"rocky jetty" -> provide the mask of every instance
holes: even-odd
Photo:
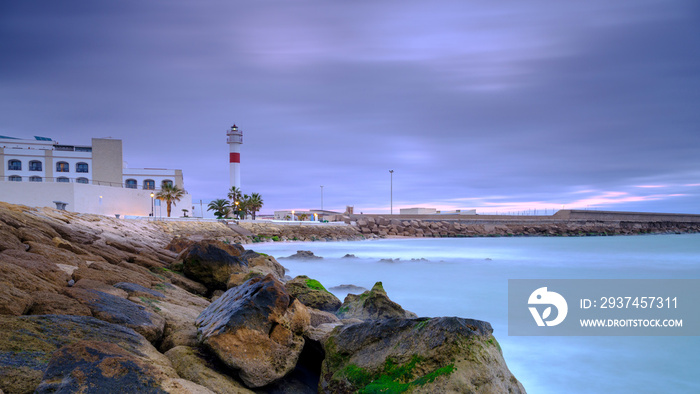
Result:
[[[285,269],[273,257],[251,251],[226,239],[226,225],[194,227],[111,218],[45,209],[37,209],[0,203],[0,333],[0,393],[97,392],[191,393],[356,392],[384,391],[443,392],[522,392],[522,387],[507,369],[488,323],[458,318],[419,319],[389,299],[380,282],[360,295],[349,295],[342,304],[320,282],[305,276],[285,278]]]
[[[425,237],[472,237],[495,236],[594,236],[672,233],[700,233],[700,221],[646,220],[642,217],[633,219],[612,215],[603,219],[582,219],[541,217],[525,218],[514,216],[496,219],[478,218],[449,220],[429,219],[401,219],[365,216],[358,217],[354,224],[358,231],[366,236],[384,237],[399,236],[420,238]]]

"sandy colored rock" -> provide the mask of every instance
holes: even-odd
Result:
[[[100,281],[89,279],[81,279],[76,281],[73,287],[75,288],[79,288],[98,291],[106,293],[122,298],[127,298],[128,294],[126,291],[119,289],[113,286]]]
[[[196,348],[184,346],[179,346],[169,350],[165,354],[170,360],[177,373],[183,378],[206,387],[216,393],[230,393],[251,394],[254,392],[244,387],[240,382],[229,376],[223,371],[218,370],[215,362],[207,354]]]
[[[304,345],[303,332],[310,319],[305,307],[295,299],[290,305],[290,298],[285,289],[283,284],[269,274],[264,278],[254,278],[239,286],[231,289],[205,309],[197,319],[198,335],[201,343],[208,347],[220,360],[230,367],[240,371],[240,377],[248,387],[260,387],[281,378],[293,369]]]
[[[33,294],[32,295],[32,304],[26,314],[31,315],[67,315],[88,316],[92,316],[90,309],[76,300],[63,294],[59,294],[46,292],[38,292]]]

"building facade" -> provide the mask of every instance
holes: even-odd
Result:
[[[66,209],[71,211],[112,215],[117,214],[147,216],[153,212],[155,204],[151,195],[157,191],[163,183],[170,183],[184,190],[182,170],[149,168],[137,169],[125,168],[121,140],[93,138],[91,146],[75,145],[63,145],[49,138],[37,137],[31,140],[0,136],[0,200],[13,203],[34,206],[55,206],[54,201],[68,202]],[[190,209],[192,197],[186,194],[178,204]]]

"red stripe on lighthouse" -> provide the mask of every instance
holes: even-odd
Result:
[[[240,163],[240,153],[232,153],[234,152],[230,153],[230,163]]]

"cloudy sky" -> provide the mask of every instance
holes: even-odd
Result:
[[[579,208],[700,213],[700,4],[696,1],[657,0],[521,1],[480,2],[472,1],[112,1],[41,1],[5,1],[0,3],[0,134],[18,137],[46,136],[66,144],[89,144],[92,137],[112,137],[124,140],[124,156],[130,167],[183,168],[186,188],[196,201],[223,197],[229,185],[226,131],[234,122],[245,132],[241,158],[243,192],[261,192],[265,202],[263,210],[320,208],[322,184],[325,209],[343,210],[347,204],[362,212],[389,212],[392,169],[394,211],[400,207],[475,208],[480,212]]]

